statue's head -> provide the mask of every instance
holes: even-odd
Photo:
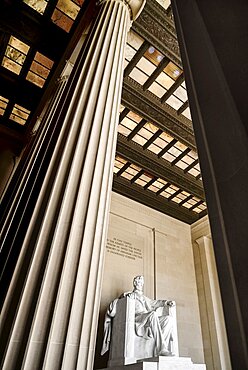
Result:
[[[143,291],[144,281],[144,277],[141,275],[134,277],[133,282],[134,289],[141,291]]]

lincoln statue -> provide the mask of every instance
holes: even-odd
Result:
[[[173,341],[173,319],[169,313],[169,308],[175,305],[175,301],[165,300],[153,300],[145,296],[143,292],[144,282],[144,277],[140,275],[135,277],[133,280],[133,291],[125,293],[118,299],[114,300],[110,305],[105,316],[104,333],[104,338],[102,351],[102,355],[108,350],[111,337],[111,326],[112,320],[115,316],[117,303],[120,298],[128,297],[135,300],[135,320],[134,327],[136,336],[141,337],[148,340],[153,338],[154,344],[154,356],[173,356],[174,354],[171,349],[171,341]]]

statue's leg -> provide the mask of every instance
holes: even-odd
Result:
[[[159,321],[162,333],[163,339],[163,344],[165,349],[169,351],[171,350],[170,343],[171,340],[173,340],[173,335],[172,337],[173,329],[173,318],[170,316],[160,316],[159,319]]]
[[[155,341],[154,356],[158,356],[164,348],[164,337],[163,332],[162,332],[159,318],[156,312],[154,311],[152,311],[147,318],[147,323],[149,326],[152,332],[153,337]]]

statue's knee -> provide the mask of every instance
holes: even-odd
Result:
[[[153,311],[151,312],[149,318],[150,316],[150,320],[154,322],[154,321],[158,321],[158,317],[157,312]]]
[[[151,317],[157,317],[157,312],[155,311],[151,311],[150,314]]]
[[[171,327],[173,327],[174,323],[173,318],[170,316],[168,316],[168,325]]]

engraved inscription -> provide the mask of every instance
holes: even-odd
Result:
[[[143,251],[139,248],[132,245],[132,243],[117,238],[113,238],[111,239],[107,239],[107,252],[110,253],[117,255],[121,257],[133,260],[139,259],[139,260],[143,259]]]

